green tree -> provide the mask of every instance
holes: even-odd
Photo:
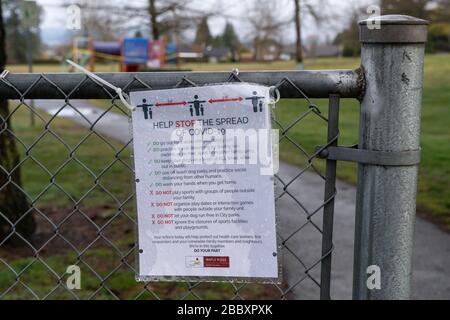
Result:
[[[381,9],[383,14],[403,14],[429,20],[431,25],[430,25],[427,44],[427,52],[450,51],[450,45],[449,33],[450,27],[450,0],[380,0]]]
[[[359,14],[356,10],[352,15],[352,17],[347,28],[341,32],[337,34],[336,38],[334,40],[333,44],[338,45],[343,45],[343,56],[359,56],[361,48],[360,50],[361,45],[359,39],[359,28],[358,24],[359,18]]]
[[[21,176],[20,167],[17,167],[20,162],[20,159],[11,125],[8,101],[4,99],[0,101],[0,244],[8,236],[8,243],[15,245],[25,244],[16,234],[20,234],[24,239],[31,240],[36,227],[27,198],[21,190]],[[5,27],[3,17],[3,8],[4,0],[0,0],[0,72],[4,71],[7,59],[6,48],[6,38]],[[14,236],[9,237],[14,229],[16,233]]]
[[[380,0],[379,4],[381,5],[383,15],[390,14],[403,14],[429,20],[431,24],[429,29],[429,33],[427,45],[427,52],[450,51],[449,31],[450,29],[450,0]],[[364,7],[354,11],[348,28],[338,34],[333,42],[344,46],[344,56],[354,56],[359,55],[360,51],[358,20],[366,14]]]
[[[210,32],[208,24],[207,17],[203,17],[198,25],[195,38],[195,42],[194,42],[197,47],[203,49],[207,46],[213,43],[213,39]]]
[[[230,48],[233,58],[237,55],[241,46],[239,38],[236,33],[233,24],[227,22],[223,33],[222,36],[224,46]]]
[[[6,31],[6,37],[7,41],[6,46],[7,54],[11,61],[17,63],[22,63],[26,62],[27,56],[27,42],[32,49],[33,47],[32,58],[34,59],[40,56],[42,45],[40,34],[39,24],[42,14],[42,8],[38,5],[36,5],[37,13],[37,26],[29,27],[25,24],[27,18],[24,15],[22,7],[22,1],[6,0],[3,1],[4,19],[4,24]]]
[[[241,44],[239,38],[236,33],[234,27],[232,23],[227,22],[225,26],[224,30],[222,34],[218,36],[213,38],[212,45],[216,47],[225,47],[230,49],[232,56],[233,61],[235,61],[239,52],[241,48]]]
[[[431,24],[429,28],[427,47],[428,52],[450,52],[450,0],[441,0],[436,3],[437,4],[428,11],[428,20],[430,20]]]
[[[433,24],[435,23],[439,23],[450,24],[450,0],[437,0],[436,5],[433,9],[429,10],[428,17],[428,18]]]
[[[428,15],[427,6],[430,3],[434,1],[430,0],[381,0],[380,5],[382,10],[382,14],[386,15],[387,14],[401,14],[406,15],[413,16],[418,18],[427,19]]]

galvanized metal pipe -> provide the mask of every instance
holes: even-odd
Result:
[[[26,99],[64,99],[66,95],[70,95],[70,99],[107,99],[116,94],[111,90],[103,90],[100,86],[92,85],[92,81],[83,74],[69,73],[60,73],[56,74],[10,74],[5,78],[12,86],[8,86],[5,82],[0,81],[0,96],[7,99],[19,99],[26,91]],[[357,70],[291,71],[241,72],[238,77],[242,81],[271,86],[277,85],[284,79],[288,79],[299,88],[310,98],[328,98],[330,94],[337,94],[344,98],[359,98],[362,94],[364,82],[361,71]],[[180,82],[184,77],[198,85],[202,85],[227,82],[233,79],[231,70],[230,72],[158,72],[136,73],[97,73],[97,75],[116,86],[122,88],[126,91],[143,89],[147,88],[140,82],[142,82],[154,89],[163,89],[172,88],[178,84],[184,85]],[[283,98],[302,98],[301,94],[286,80],[280,87],[280,92]],[[30,84],[36,82],[31,89]],[[57,85],[53,87],[50,83]]]
[[[424,48],[427,35],[427,21],[405,16],[383,16],[380,20],[381,24],[380,29],[370,29],[368,20],[360,22],[362,49],[362,64],[366,81],[366,90],[362,102],[361,109],[359,139],[359,148],[377,151],[410,151],[419,149],[420,116],[423,78]],[[411,261],[412,257],[418,165],[394,166],[382,166],[359,163],[356,212],[353,299],[408,299],[410,295]],[[368,277],[367,270],[369,266],[379,267],[381,278],[380,288],[368,288],[367,283]]]
[[[322,256],[323,258],[321,268],[321,289],[320,296],[321,300],[331,300],[331,277],[332,261],[333,239],[334,207],[334,198],[336,194],[336,175],[337,161],[335,160],[327,159],[326,164],[324,201],[325,203],[323,210],[323,223]],[[329,99],[328,118],[328,129],[327,140],[330,146],[338,146],[339,126],[339,117],[340,97],[337,95],[330,95]]]

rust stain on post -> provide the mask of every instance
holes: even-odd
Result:
[[[355,69],[355,73],[358,75],[357,84],[357,85],[359,93],[357,100],[362,101],[366,91],[366,79],[363,67],[361,65],[359,68]]]

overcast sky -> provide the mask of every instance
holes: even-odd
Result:
[[[304,14],[302,23],[304,39],[308,39],[311,35],[317,36],[321,39],[332,38],[347,23],[353,8],[364,6],[379,2],[376,0],[301,0],[305,3],[309,3],[319,8],[319,12],[324,14],[331,18],[318,25],[314,21],[309,15]],[[251,32],[248,21],[245,18],[246,13],[253,8],[258,1],[254,0],[191,0],[192,6],[198,8],[207,10],[213,8],[217,11],[219,9],[227,17],[211,17],[208,22],[211,32],[214,35],[221,33],[227,20],[233,23],[241,38],[244,39],[249,37]],[[66,18],[66,10],[63,4],[72,3],[66,0],[36,0],[44,8],[44,18],[41,28],[46,29],[50,29],[61,30],[65,28]],[[273,0],[277,4],[276,15],[280,17],[280,20],[288,20],[293,14],[293,0]],[[283,32],[281,41],[287,43],[293,42],[295,38],[294,28],[293,27],[286,27],[286,32]],[[134,3],[144,6],[148,0],[127,0],[128,5]],[[125,2],[119,0],[112,0],[109,2],[121,4]],[[187,37],[192,36],[193,31],[187,33]],[[327,3],[330,5],[323,5]]]

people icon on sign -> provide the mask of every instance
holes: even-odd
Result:
[[[258,106],[259,108],[259,112],[262,112],[263,110],[263,103],[262,99],[264,99],[264,97],[262,96],[257,96],[257,92],[255,90],[252,97],[248,97],[244,99],[249,100],[253,101],[252,102],[253,110],[255,113],[258,112]]]
[[[206,101],[200,101],[198,95],[195,95],[194,98],[196,100],[188,102],[189,103],[190,115],[193,116],[194,116],[195,113],[195,116],[204,116],[204,103],[206,103]]]
[[[152,108],[153,104],[147,104],[147,100],[145,99],[142,100],[143,103],[139,105],[135,106],[138,108],[142,108],[144,115],[145,120],[152,119],[152,111],[151,106]]]

